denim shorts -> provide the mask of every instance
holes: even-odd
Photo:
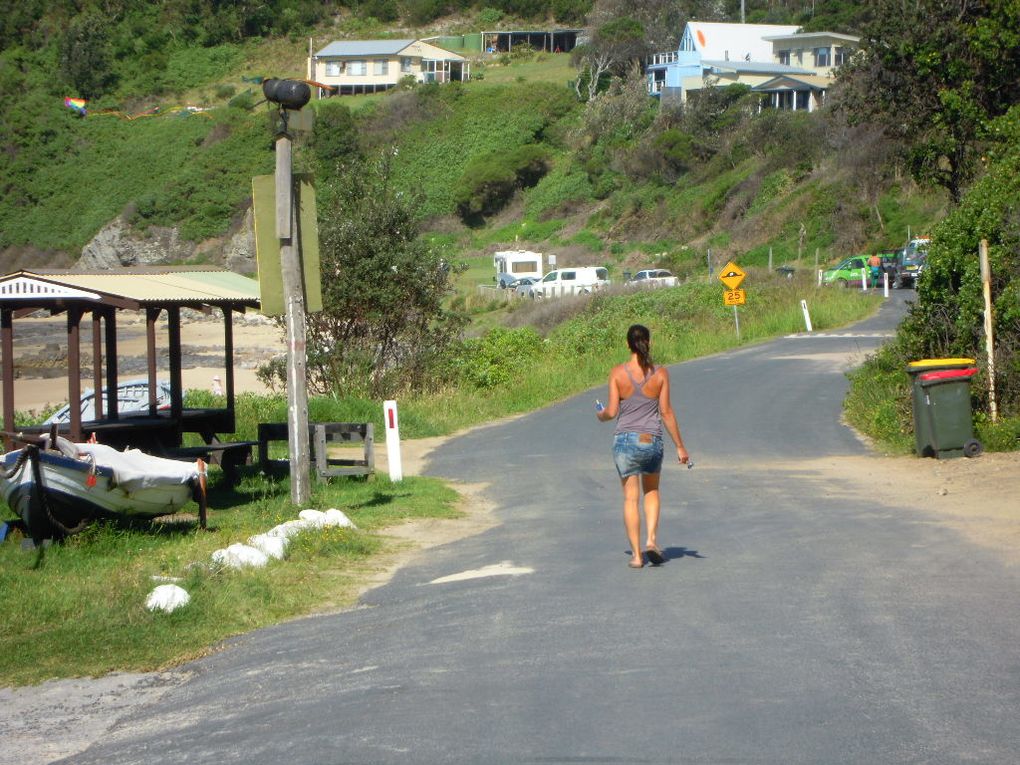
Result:
[[[613,447],[614,461],[620,477],[624,478],[635,475],[660,473],[663,459],[663,440],[661,435],[652,435],[634,432],[615,433]]]

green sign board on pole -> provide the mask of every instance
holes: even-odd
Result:
[[[285,306],[282,283],[280,244],[276,230],[276,199],[274,174],[252,177],[256,248],[260,293],[261,313],[276,317],[285,313]],[[297,208],[300,254],[302,267],[305,307],[306,312],[322,311],[320,264],[315,191],[312,174],[294,174],[295,202]]]

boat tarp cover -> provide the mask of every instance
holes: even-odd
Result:
[[[80,453],[92,454],[97,465],[107,467],[113,470],[116,483],[127,492],[171,484],[186,484],[198,477],[197,464],[184,462],[153,456],[136,449],[119,451],[107,445],[90,443],[75,444]]]

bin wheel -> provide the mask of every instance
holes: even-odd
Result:
[[[965,457],[971,458],[979,456],[983,451],[983,446],[977,439],[971,439],[966,442],[963,447],[963,452]]]

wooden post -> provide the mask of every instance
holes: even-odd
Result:
[[[183,391],[180,307],[175,305],[167,307],[168,327],[169,367],[171,394],[171,418],[178,423],[182,422],[183,408]]]
[[[995,369],[993,323],[993,312],[990,283],[990,265],[988,255],[988,240],[982,239],[979,246],[979,256],[984,302],[984,325],[986,352],[988,363],[988,377],[990,417],[993,423],[997,422],[997,406],[995,388]]]
[[[102,337],[102,314],[98,308],[93,310],[92,315],[93,368],[93,383],[94,419],[98,420],[103,419],[104,412],[102,362],[103,358]]]
[[[290,482],[292,502],[298,505],[306,504],[310,496],[310,447],[308,435],[306,356],[306,321],[300,253],[297,229],[292,172],[292,143],[289,135],[282,133],[277,137],[275,178],[277,235],[280,240],[280,251],[285,309],[285,322],[288,344],[287,367],[288,415],[288,437],[290,457]]]
[[[155,325],[160,312],[159,308],[146,308],[147,369],[148,373],[148,415],[154,418],[157,414],[157,379]]]
[[[233,324],[232,317],[233,309],[228,306],[223,307],[224,319],[225,388],[227,407],[231,412],[235,411],[235,382],[233,362],[234,345],[233,336]]]
[[[67,318],[68,363],[68,393],[70,408],[70,436],[73,441],[82,441],[81,414],[80,320],[81,310],[76,306],[68,307]]]
[[[117,419],[119,415],[118,397],[117,393],[118,385],[118,366],[116,324],[116,309],[109,307],[105,319],[106,343],[107,358],[106,363],[106,386],[108,394],[107,416],[111,419]]]
[[[3,418],[3,430],[11,434],[15,429],[14,382],[13,325],[13,310],[4,308],[0,313],[0,351],[2,355]],[[10,449],[13,443],[5,439],[5,451]]]

